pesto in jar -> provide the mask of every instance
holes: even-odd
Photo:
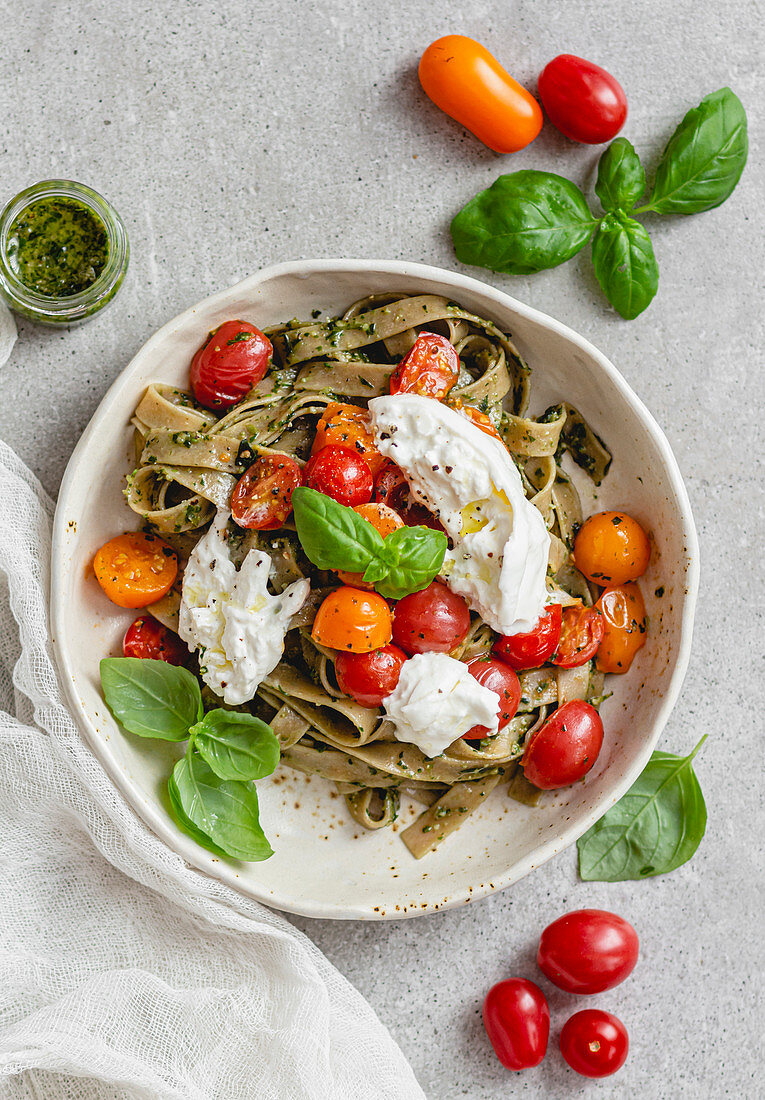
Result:
[[[85,291],[97,280],[107,264],[109,248],[106,226],[98,214],[84,203],[68,197],[49,197],[33,202],[21,211],[10,227],[7,248],[9,265],[18,279],[29,289],[39,294],[56,298],[68,297]]]

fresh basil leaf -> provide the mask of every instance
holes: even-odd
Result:
[[[384,554],[383,539],[374,526],[349,507],[342,505],[328,496],[306,487],[300,487],[294,490],[291,500],[298,537],[309,560],[320,569],[337,569],[363,573],[372,560]]]
[[[392,566],[394,563],[390,557],[381,557],[372,560],[363,575],[363,579],[367,584],[375,585],[389,574]]]
[[[448,543],[445,533],[420,526],[399,528],[386,537],[386,547],[394,557],[395,563],[391,566],[387,575],[375,583],[376,590],[386,598],[398,599],[427,587],[441,570]]]
[[[201,718],[203,712],[199,682],[187,669],[159,660],[121,657],[103,659],[100,663],[101,682],[106,702],[115,718],[129,731],[139,736],[174,741],[186,740],[190,727]]]
[[[180,807],[188,820],[217,846],[227,854],[246,861],[262,861],[273,853],[260,825],[257,793],[254,783],[226,780],[216,775],[207,763],[198,753],[192,751],[177,762],[173,770],[173,777]]]
[[[589,209],[584,195],[572,182],[556,174],[533,170],[523,170],[499,177],[489,189],[479,193],[456,215],[451,224],[451,233],[457,257],[461,262],[511,274],[527,274],[556,266],[574,256],[589,239],[597,223]]]
[[[168,798],[171,815],[181,830],[185,832],[197,843],[219,856],[226,857],[227,853],[215,845],[212,840],[199,830],[183,811],[174,777],[172,773],[168,781]]]
[[[190,733],[194,746],[216,775],[224,779],[245,781],[259,779],[271,774],[279,763],[280,753],[279,742],[269,725],[249,713],[219,709],[214,709],[206,713],[201,721],[191,728]]]
[[[702,792],[692,766],[692,761],[704,742],[706,735],[686,758],[663,752],[654,752],[649,763],[625,796],[577,841],[580,878],[590,881],[626,881],[668,873],[688,861],[697,849],[706,829],[707,813]]]
[[[600,157],[595,191],[605,211],[619,210],[628,211],[632,208],[645,191],[646,183],[645,171],[633,146],[626,138],[620,137],[613,141]]]
[[[748,152],[747,118],[743,105],[730,88],[725,87],[703,98],[699,106],[688,112],[668,142],[658,168],[652,194],[644,210],[662,214],[693,214],[717,207],[728,198],[738,183],[746,163]]]
[[[633,319],[646,309],[657,292],[659,272],[649,235],[642,224],[622,213],[614,214],[609,213],[603,219],[594,237],[592,247],[592,259],[597,279],[610,302],[625,319]]]

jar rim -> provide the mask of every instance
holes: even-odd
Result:
[[[27,187],[14,196],[0,212],[0,287],[6,295],[12,308],[16,303],[25,310],[38,314],[42,319],[75,320],[98,308],[103,299],[109,297],[124,277],[129,259],[129,248],[127,234],[122,220],[114,208],[103,195],[86,185],[73,180],[47,179]],[[9,264],[7,246],[10,229],[20,214],[32,204],[46,198],[69,198],[80,202],[95,214],[104,227],[108,243],[108,257],[104,268],[90,286],[74,294],[57,297],[42,294],[30,288],[18,278]]]

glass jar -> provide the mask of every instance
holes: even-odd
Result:
[[[124,224],[111,204],[93,189],[81,183],[65,180],[45,180],[20,192],[5,207],[0,215],[0,293],[12,310],[36,322],[50,325],[70,324],[90,318],[114,298],[125,276],[129,261],[129,244]],[[29,286],[19,278],[18,265],[13,263],[14,247],[12,230],[19,219],[30,207],[45,200],[68,200],[72,206],[84,207],[103,228],[106,238],[106,260],[91,283],[76,293],[64,293],[59,296],[43,293]]]

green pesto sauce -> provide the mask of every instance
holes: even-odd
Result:
[[[18,279],[29,289],[45,296],[58,298],[72,296],[85,290],[93,284],[106,266],[109,250],[106,228],[99,216],[84,204],[74,199],[61,197],[41,199],[25,208],[12,223],[8,240],[8,261]]]

